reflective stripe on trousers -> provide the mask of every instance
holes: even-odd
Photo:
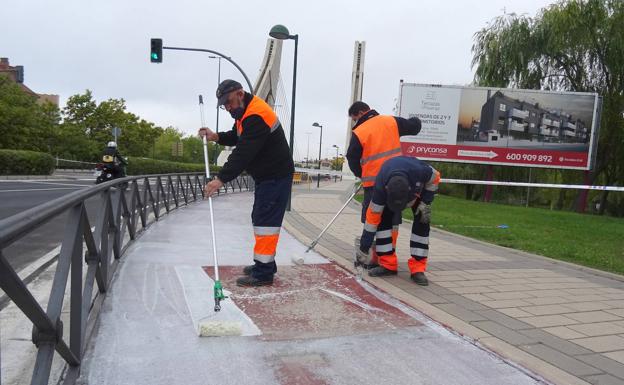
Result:
[[[410,254],[413,257],[409,259],[408,264],[411,274],[418,272],[422,272],[426,271],[429,247],[429,241],[430,225],[421,223],[415,216],[412,226],[412,230],[410,238]]]
[[[274,261],[278,242],[279,239],[280,227],[254,226],[254,235],[255,239],[254,252],[254,260],[264,263],[270,263]]]

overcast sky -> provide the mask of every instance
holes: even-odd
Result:
[[[398,93],[400,79],[410,82],[465,85],[472,81],[473,73],[470,67],[473,34],[502,12],[534,15],[538,10],[553,2],[544,0],[430,1],[243,1],[199,1],[115,0],[103,1],[77,0],[49,1],[20,0],[3,7],[3,19],[0,25],[0,56],[9,58],[12,65],[23,65],[25,69],[25,84],[37,92],[59,94],[63,105],[69,96],[90,89],[99,102],[108,98],[124,98],[130,111],[162,126],[174,126],[188,134],[195,133],[200,124],[197,95],[205,94],[206,106],[213,106],[217,77],[217,62],[200,53],[165,51],[163,63],[158,65],[149,63],[149,38],[161,37],[165,45],[213,49],[231,56],[255,83],[271,25],[285,24],[292,34],[299,34],[299,59],[297,85],[295,140],[298,158],[306,156],[308,135],[310,131],[310,157],[319,151],[318,129],[311,126],[314,121],[323,125],[323,156],[335,156],[334,143],[344,152],[354,44],[355,40],[366,41],[363,99],[381,113],[391,113]],[[293,41],[285,41],[282,57],[282,73],[289,99],[292,80]],[[231,65],[222,62],[221,78],[243,79]],[[231,127],[232,121],[227,113],[221,113],[221,130]],[[207,125],[215,127],[215,110],[207,108]]]

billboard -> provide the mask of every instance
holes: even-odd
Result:
[[[591,169],[596,150],[599,121],[600,97],[594,93],[559,92],[497,88],[427,85],[407,83],[401,83],[399,99],[399,116],[406,118],[419,117],[422,123],[422,130],[418,135],[401,137],[403,154],[429,160],[471,163],[588,170]]]

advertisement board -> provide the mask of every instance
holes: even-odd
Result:
[[[419,117],[422,123],[422,130],[418,135],[401,137],[403,154],[427,160],[470,163],[590,170],[595,156],[599,121],[600,97],[594,93],[558,92],[512,89],[429,85],[401,83],[399,99],[399,116],[406,118]]]

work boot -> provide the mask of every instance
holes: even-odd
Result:
[[[253,265],[245,266],[243,269],[243,274],[247,276],[250,276],[252,273],[253,267],[254,269],[255,264]]]
[[[418,273],[411,274],[411,280],[417,284],[423,286],[428,286],[428,280],[425,275],[424,272],[416,272]]]
[[[368,271],[369,276],[374,277],[397,275],[397,271],[386,269],[386,268],[382,266],[378,266]]]
[[[244,276],[237,279],[237,286],[246,287],[255,287],[271,285],[273,284],[273,278],[271,277],[270,279],[262,280],[259,279],[250,275],[248,276]]]

